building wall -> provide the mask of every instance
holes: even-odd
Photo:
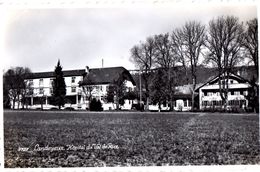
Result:
[[[92,85],[84,86],[85,88],[85,90],[91,88],[91,97],[101,101],[102,105],[104,110],[113,110],[117,107],[116,106],[115,104],[106,102],[106,98],[107,94],[110,84],[99,84],[95,85]],[[131,81],[125,80],[124,83],[126,87],[126,91],[129,92],[129,91],[133,91],[135,87],[132,83]],[[131,109],[132,102],[131,104],[128,100],[124,101],[126,102],[124,106],[121,107],[124,109]],[[87,91],[84,93],[86,97],[88,97],[90,96],[89,91]],[[87,107],[88,105],[89,101],[88,103],[87,101]]]
[[[43,103],[43,108],[46,109],[54,108],[55,106],[50,105],[49,102],[49,98],[51,97],[52,93],[52,83],[54,78],[38,78],[34,79],[30,79],[26,81],[30,83],[32,90],[32,95],[28,97],[28,105],[26,105],[27,108],[38,109],[36,108],[41,108],[41,107]],[[76,109],[81,108],[85,106],[84,96],[82,93],[82,89],[80,88],[78,83],[83,80],[83,76],[66,76],[64,78],[66,86],[66,96],[71,99],[71,98],[75,100],[76,101],[72,101],[77,103],[70,104],[72,103],[67,103],[66,102],[65,107],[72,107]],[[17,101],[15,105],[15,107],[17,110],[19,101]],[[20,103],[19,107],[22,108],[21,103]]]
[[[237,81],[233,79],[231,79],[227,82],[229,83],[228,102],[228,108],[237,107],[244,108],[248,106],[248,101],[246,98],[246,97],[248,94],[248,88],[251,86],[247,83],[240,83]],[[214,83],[214,84],[202,86],[199,90],[199,97],[200,109],[210,108],[215,107],[221,107],[222,103],[222,100],[219,91],[219,87],[218,83]]]

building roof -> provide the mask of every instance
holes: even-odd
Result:
[[[82,85],[94,85],[105,84],[109,84],[125,80],[131,81],[134,86],[135,84],[135,82],[132,77],[128,70],[127,70],[123,67],[111,67],[107,68],[95,68],[89,69],[89,73],[85,76],[82,83],[79,84]]]
[[[27,79],[31,79],[46,78],[51,78],[55,77],[55,75],[54,71],[50,72],[42,72],[32,73],[25,77]],[[80,69],[78,70],[65,70],[63,71],[63,75],[64,77],[75,76],[83,76],[85,73],[85,69]]]
[[[195,89],[196,92],[201,88],[208,84],[212,84],[218,82],[219,78],[219,76],[214,76],[216,77],[210,77],[207,82],[206,82],[200,86]],[[230,76],[229,80],[230,79],[234,79],[240,82],[241,83],[249,83],[249,81],[242,77],[234,73],[231,73]],[[222,73],[221,76],[223,75]]]

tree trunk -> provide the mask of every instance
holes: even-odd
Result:
[[[20,107],[20,96],[18,94],[18,110]]]
[[[13,108],[11,109],[15,109],[15,105],[16,99],[14,96],[13,101]]]
[[[192,92],[192,104],[191,111],[194,111],[194,95],[195,97],[194,93],[194,89]]]
[[[146,105],[145,110],[148,111],[149,109],[149,97],[147,97],[146,101]]]

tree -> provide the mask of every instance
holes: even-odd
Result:
[[[243,40],[243,25],[239,22],[238,18],[231,16],[222,17],[224,16],[211,20],[209,23],[208,37],[207,38],[206,44],[208,51],[206,58],[206,62],[217,66],[218,72],[219,81],[218,82],[220,95],[223,102],[224,108],[225,110],[227,107],[228,93],[229,87],[228,82],[230,74],[235,66],[242,60],[241,53],[241,43]]]
[[[121,82],[121,78],[119,81],[115,81],[110,85],[108,86],[107,97],[106,95],[107,102],[108,102],[116,103],[116,107],[118,111],[119,109],[119,105],[124,105],[124,101],[126,97],[127,94],[126,89],[125,82]]]
[[[93,98],[90,102],[89,106],[89,110],[92,111],[102,111],[103,110],[102,105],[99,99],[98,100],[95,98]]]
[[[108,103],[109,102],[114,103],[115,89],[116,88],[112,85],[110,85],[109,84],[108,89],[106,97]]]
[[[123,79],[124,78],[120,78],[118,81],[114,81],[115,92],[116,98],[116,106],[118,111],[119,109],[119,105],[123,105],[124,103],[124,97],[126,92],[126,88],[125,83]]]
[[[178,56],[178,58],[184,67],[184,68],[187,74],[187,67],[188,65],[191,72],[192,82],[192,111],[194,108],[194,95],[197,82],[197,69],[199,62],[199,58],[202,54],[202,50],[204,45],[205,45],[206,37],[205,26],[200,23],[195,21],[190,21],[192,22],[187,22],[181,29],[177,29],[173,32],[171,37],[172,39],[174,51]]]
[[[53,81],[52,88],[53,88],[52,99],[52,104],[58,106],[60,110],[62,105],[63,106],[65,103],[66,89],[66,85],[64,80],[62,68],[60,64],[60,60],[59,59],[56,67],[55,68],[55,72],[54,70],[55,77]]]
[[[173,109],[173,103],[172,105],[173,100],[174,88],[175,82],[174,84],[175,73],[173,69],[178,61],[178,56],[176,56],[173,50],[172,44],[170,40],[169,34],[168,33],[166,34],[155,35],[155,45],[156,49],[155,56],[155,61],[158,67],[164,70],[163,74],[164,73],[167,77],[165,79],[166,89],[169,95],[166,100],[170,101],[171,109]]]
[[[158,103],[159,107],[159,110],[161,110],[161,105],[164,101],[168,99],[169,95],[167,90],[166,87],[167,87],[166,82],[168,76],[166,75],[168,74],[164,72],[166,71],[162,69],[158,69],[156,73],[153,78],[153,81],[151,87],[151,97],[153,104]]]
[[[11,107],[11,102],[9,94],[10,92],[8,84],[6,82],[7,79],[4,75],[3,80],[3,105],[4,109],[10,109]]]
[[[258,65],[258,22],[256,18],[247,22],[247,27],[244,34],[244,38],[245,38],[243,42],[242,41],[242,46],[245,48],[249,58],[253,63],[255,67],[257,74],[258,77],[258,70],[259,72]]]
[[[147,109],[149,105],[150,93],[150,86],[152,78],[151,71],[154,66],[155,47],[155,43],[153,38],[152,37],[148,37],[145,43],[142,43],[139,45],[134,46],[131,50],[131,59],[142,72],[141,73],[145,89],[146,106],[146,110]]]
[[[5,72],[3,81],[4,87],[4,98],[6,98],[7,99],[3,101],[7,103],[9,102],[7,101],[12,101],[12,109],[16,108],[15,107],[15,103],[18,102],[18,110],[20,107],[20,103],[24,103],[20,101],[23,100],[27,94],[24,94],[28,92],[29,88],[30,89],[28,84],[27,83],[26,77],[31,73],[31,70],[29,68],[25,67],[17,67],[9,69]]]
[[[32,83],[27,79],[25,79],[24,82],[24,89],[21,90],[21,97],[22,109],[24,109],[25,104],[26,106],[26,108],[28,108],[28,104],[29,104],[28,100],[28,96],[29,98],[33,93]]]
[[[250,80],[249,84],[250,82],[250,86],[248,91],[248,95],[246,97],[248,100],[248,107],[250,107],[253,109],[251,110],[258,113],[259,111],[259,98],[258,94],[259,86],[256,84],[257,82],[255,77],[254,77]]]

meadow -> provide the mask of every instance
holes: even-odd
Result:
[[[18,167],[86,167],[109,166],[152,166],[175,165],[225,165],[248,164],[260,164],[259,127],[259,114],[204,113],[172,112],[165,113],[151,112],[104,112],[96,113],[92,112],[38,111],[4,111],[4,156],[5,167],[9,168]]]

